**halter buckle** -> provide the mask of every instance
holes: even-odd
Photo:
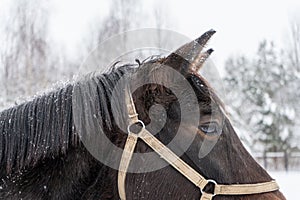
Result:
[[[128,125],[127,129],[127,133],[129,134],[131,133],[137,135],[144,129],[145,129],[145,125],[143,121],[139,120],[137,120],[137,121]],[[138,131],[133,130],[131,129],[135,129],[138,127],[132,127],[135,126],[139,125],[140,123],[141,127]]]
[[[211,179],[207,179],[207,183],[203,189],[201,187],[200,190],[202,195],[205,194],[207,196],[208,195],[212,198],[217,195],[215,192],[215,187],[218,185],[216,181]],[[213,184],[214,186],[214,188],[213,193],[208,193],[204,191],[204,188],[209,184]]]

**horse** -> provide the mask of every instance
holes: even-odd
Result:
[[[147,199],[151,200],[162,199],[243,199],[285,199],[272,178],[254,159],[247,151],[238,137],[231,123],[224,104],[203,76],[198,72],[213,50],[202,51],[204,47],[215,31],[210,30],[198,38],[184,45],[165,57],[151,59],[137,64],[130,64],[112,67],[107,73],[88,75],[82,79],[29,101],[0,112],[0,198],[10,200],[21,199],[26,200],[59,199],[63,200],[72,199]],[[147,84],[140,85],[132,93],[128,84],[122,84],[116,89],[121,79],[133,86],[138,82],[147,80]],[[109,145],[113,145],[118,149],[124,150],[118,157]],[[213,144],[207,152],[200,149],[204,144]],[[134,146],[127,143],[132,135],[136,135]],[[101,133],[105,134],[106,140],[93,139]],[[132,154],[141,154],[140,159],[133,159]],[[191,114],[184,118],[183,108]],[[127,127],[130,117],[136,120]],[[94,152],[88,147],[93,141],[97,145],[92,145]],[[138,136],[141,133],[148,133],[147,137]],[[114,91],[121,93],[114,99]],[[103,161],[97,158],[99,154],[104,157]],[[198,183],[194,183],[195,176],[199,178]],[[156,151],[157,145],[163,146]],[[125,167],[121,168],[121,163],[125,163]],[[149,153],[154,156],[148,158]],[[174,78],[177,72],[178,78]],[[184,104],[181,102],[193,102]],[[128,145],[132,153],[127,149]],[[224,189],[223,194],[219,193]]]

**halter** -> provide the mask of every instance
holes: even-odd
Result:
[[[137,143],[138,139],[142,140],[156,152],[162,158],[166,161],[196,186],[200,189],[202,196],[201,194],[200,200],[212,200],[214,196],[219,195],[244,195],[257,194],[275,191],[280,189],[277,184],[274,180],[267,182],[260,183],[254,184],[237,184],[225,185],[219,184],[214,180],[210,179],[206,179],[186,163],[155,137],[145,128],[143,121],[139,120],[131,94],[130,90],[128,88],[125,94],[125,102],[126,102],[129,120],[128,133],[127,139],[122,156],[119,167],[118,176],[118,187],[119,195],[121,200],[126,200],[125,183],[126,177],[126,173],[133,154],[133,152]],[[137,133],[133,133],[130,128],[135,124],[139,124],[142,126],[141,130]],[[208,184],[214,184],[214,189],[213,193],[208,193],[203,190]]]

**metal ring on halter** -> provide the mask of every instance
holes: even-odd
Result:
[[[210,183],[214,184],[214,186],[218,185],[216,181],[211,179],[207,179],[207,182],[206,186]],[[200,187],[201,194],[206,193],[206,192],[202,190],[205,188],[201,189]],[[215,194],[214,192],[211,194],[213,198],[215,196],[218,194]]]
[[[137,133],[133,133],[137,135],[141,132],[141,130],[146,129],[145,128],[145,125],[143,121],[139,120],[136,121],[138,122],[133,123],[129,125],[128,124],[127,131],[128,133],[132,133],[134,132],[130,131],[130,127],[133,125],[140,123],[142,126],[142,127],[140,131]]]

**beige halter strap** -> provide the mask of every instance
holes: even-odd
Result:
[[[130,91],[126,91],[126,95],[125,99],[127,106],[129,118],[128,135],[125,145],[121,160],[119,167],[118,178],[118,187],[119,195],[121,200],[126,200],[125,183],[126,177],[126,173],[134,151],[137,142],[139,138],[145,142],[149,146],[166,161],[201,190],[201,194],[200,200],[212,200],[213,197],[217,195],[243,195],[256,194],[270,192],[275,191],[279,189],[279,187],[275,181],[253,184],[238,184],[226,185],[218,184],[215,180],[206,179],[200,174],[191,167],[175,154],[167,147],[163,144],[146,129],[144,123],[138,119],[138,115],[136,111]],[[142,124],[142,129],[137,133],[132,133],[130,130],[131,125],[138,123]],[[204,192],[203,190],[208,183],[214,184],[214,191],[212,194]]]

